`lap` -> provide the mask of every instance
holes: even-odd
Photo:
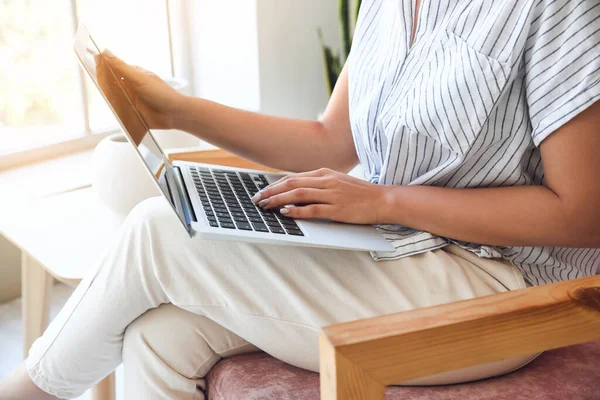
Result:
[[[159,268],[165,283],[165,289],[172,303],[181,308],[205,316],[260,348],[293,365],[312,370],[318,369],[318,334],[323,326],[493,294],[525,287],[523,279],[514,267],[502,261],[481,259],[466,251],[453,246],[397,260],[376,262],[365,252],[203,240],[198,238],[189,238],[165,203],[153,199],[142,207],[142,212],[152,236],[152,248],[155,253],[155,268]]]
[[[155,269],[159,269],[167,292],[172,302],[184,308],[191,307],[203,308],[220,307],[232,309],[246,314],[287,320],[319,328],[323,325],[389,313],[403,311],[492,294],[525,287],[524,281],[517,269],[504,261],[480,258],[465,250],[452,246],[396,260],[374,261],[368,252],[223,241],[211,241],[188,237],[165,202],[152,199],[145,213],[150,214],[149,230],[153,231],[152,247]]]

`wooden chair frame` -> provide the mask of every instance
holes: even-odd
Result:
[[[321,400],[384,400],[385,385],[518,356],[530,354],[591,341],[600,340],[600,275],[515,291],[406,312],[388,315],[325,327],[320,337]],[[169,159],[264,170],[269,169],[221,150],[189,150],[182,152],[172,152]]]

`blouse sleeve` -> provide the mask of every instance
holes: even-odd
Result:
[[[539,146],[544,139],[595,102],[600,99],[600,2],[592,0],[541,0],[537,7],[539,11],[532,23],[524,54],[525,70],[526,94],[532,128],[532,134],[535,145]]]

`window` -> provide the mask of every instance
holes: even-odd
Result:
[[[0,5],[0,157],[11,154],[44,147],[54,144],[86,138],[94,134],[116,131],[118,126],[114,117],[101,98],[93,84],[79,67],[72,49],[72,40],[79,22],[84,22],[99,45],[105,46],[129,63],[141,65],[161,76],[171,76],[173,71],[167,0],[72,0],[49,2],[45,0],[4,0]]]

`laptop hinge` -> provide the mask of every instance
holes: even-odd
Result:
[[[179,167],[174,166],[173,169],[175,177],[176,184],[178,189],[181,201],[182,211],[185,217],[186,223],[191,226],[191,222],[197,222],[196,216],[193,210],[193,207],[187,191],[181,170]]]
[[[177,213],[185,222],[186,227],[190,233],[191,231],[191,221],[196,222],[197,220],[195,214],[186,190],[184,181],[180,169],[177,167],[173,167],[164,169],[166,170],[160,175],[159,183],[170,198],[171,202],[174,206]],[[170,170],[172,174],[168,174]]]

